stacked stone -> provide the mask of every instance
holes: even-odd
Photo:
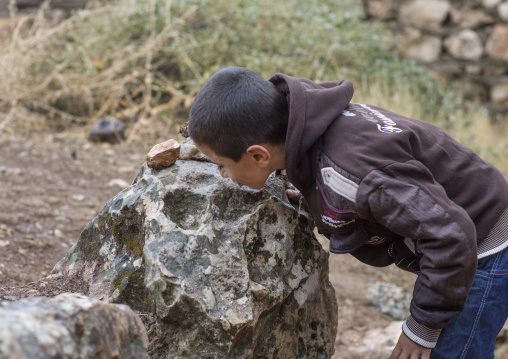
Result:
[[[397,47],[404,57],[418,60],[448,79],[464,82],[466,98],[483,101],[496,114],[503,114],[508,120],[508,0],[365,0],[366,8],[370,18],[397,21]]]

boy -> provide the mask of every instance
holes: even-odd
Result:
[[[196,97],[189,119],[189,133],[200,150],[217,165],[222,176],[255,189],[261,189],[271,172],[285,168],[289,179],[305,198],[318,228],[330,241],[330,251],[334,253],[350,253],[362,262],[375,266],[386,266],[392,264],[418,274],[410,308],[411,315],[403,324],[402,333],[391,357],[400,359],[457,358],[493,359],[495,339],[508,316],[508,184],[500,172],[469,149],[461,145],[436,126],[396,114],[375,106],[350,103],[354,89],[349,81],[315,83],[310,80],[278,74],[267,80],[249,70],[235,67],[221,70],[212,76]]]

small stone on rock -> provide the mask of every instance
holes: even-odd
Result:
[[[178,158],[180,154],[180,144],[176,140],[170,139],[170,140],[160,143],[156,145],[151,149],[146,158],[147,165],[152,168],[158,170],[168,167],[175,163]]]
[[[187,138],[186,140],[181,143],[181,146],[179,159],[184,160],[190,160],[207,161],[207,160],[206,156],[199,151],[195,145],[195,144],[191,138]]]

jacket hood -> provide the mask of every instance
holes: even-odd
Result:
[[[286,140],[286,150],[285,155],[286,171],[292,183],[301,190],[309,186],[309,177],[311,161],[308,155],[310,149],[325,132],[330,124],[340,116],[351,100],[354,92],[352,83],[347,80],[324,82],[317,83],[305,78],[288,76],[283,74],[276,74],[269,79],[286,97],[289,110],[289,119]]]

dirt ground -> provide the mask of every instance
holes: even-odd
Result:
[[[49,274],[57,261],[62,258],[78,237],[85,225],[93,219],[106,201],[131,183],[151,146],[135,146],[121,145],[116,147],[103,144],[92,144],[75,136],[49,136],[27,140],[12,138],[4,139],[0,144],[0,287],[18,286],[29,283]]]
[[[0,300],[15,300],[19,298],[8,288],[25,286],[24,296],[33,293],[51,296],[52,292],[44,291],[41,284],[35,282],[51,273],[53,267],[77,240],[82,229],[95,217],[106,201],[131,183],[145,159],[146,154],[157,141],[141,141],[137,143],[114,145],[89,143],[83,134],[73,134],[36,136],[29,139],[5,138],[0,141]],[[331,255],[330,260],[330,280],[335,288],[339,306],[339,320],[335,359],[374,358],[380,357],[355,353],[354,348],[361,347],[368,330],[386,327],[395,320],[382,314],[371,305],[367,289],[378,281],[394,283],[410,291],[415,278],[411,275],[392,268],[377,269],[366,266],[347,256]],[[80,288],[76,283],[76,291]]]

